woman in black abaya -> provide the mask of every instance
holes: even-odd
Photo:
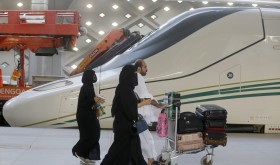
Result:
[[[81,163],[88,164],[93,164],[95,160],[100,160],[100,147],[99,143],[100,135],[100,125],[98,120],[96,116],[96,108],[93,108],[96,103],[96,97],[93,84],[98,80],[93,70],[87,70],[83,73],[82,80],[83,84],[81,88],[78,100],[78,104],[76,116],[77,121],[80,135],[80,139],[72,149],[73,155],[81,159]],[[90,157],[89,154],[91,150],[95,152],[94,157]]]
[[[134,87],[138,84],[137,75],[135,69],[133,65],[127,65],[123,67],[123,68],[120,74],[119,83],[116,89],[112,107],[111,112],[112,110],[112,116],[115,117],[113,124],[114,137],[114,141],[105,157],[100,165],[147,165],[144,159],[142,154],[139,135],[133,131],[133,121],[136,121],[138,117],[137,106],[137,99],[133,91]]]

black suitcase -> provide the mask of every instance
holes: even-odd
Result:
[[[221,119],[226,119],[227,117],[227,111],[223,108],[217,105],[211,104],[207,104],[203,105],[200,105],[196,107],[196,109],[195,113],[200,119],[204,120]]]
[[[190,112],[182,112],[181,114],[180,112],[180,117],[177,122],[177,133],[182,134],[188,133],[201,132],[203,131],[203,124],[202,120],[198,118],[195,114],[196,113]]]
[[[217,127],[218,128],[225,128],[226,126],[226,121],[228,120],[224,119],[214,119],[210,120],[205,120],[204,123],[204,127],[207,128]]]
[[[226,138],[224,137],[228,136],[224,133],[209,132],[204,132],[204,136],[207,136],[209,139],[214,140],[222,140]]]

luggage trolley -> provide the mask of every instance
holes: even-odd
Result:
[[[177,145],[176,147],[177,139],[177,130],[178,118],[179,118],[181,102],[179,101],[178,101],[174,103],[171,105],[176,108],[173,114],[167,112],[168,116],[167,120],[168,124],[168,134],[165,138],[165,144],[162,150],[160,155],[157,158],[157,162],[153,165],[178,165],[178,157],[183,154],[194,154],[205,150],[208,153],[200,159],[202,160],[200,161],[201,165],[212,165],[213,163],[214,149],[218,146],[216,145],[206,145],[204,144],[202,148],[194,150],[182,151],[184,152],[177,151]],[[172,120],[169,115],[175,115],[175,119]]]

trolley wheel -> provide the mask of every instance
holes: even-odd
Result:
[[[211,160],[207,162],[207,155],[201,158],[201,165],[212,165],[213,163],[213,159],[211,159]]]
[[[158,161],[154,163],[158,163],[158,165],[171,165],[171,162],[168,160],[163,160],[161,155],[160,154],[157,158]]]

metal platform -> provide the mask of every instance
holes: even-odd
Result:
[[[0,165],[80,165],[79,161],[76,157],[72,156],[71,149],[78,139],[78,129],[66,129],[32,128],[0,127]],[[215,149],[213,161],[213,165],[278,165],[280,161],[279,153],[280,141],[280,134],[248,134],[228,133],[228,143],[226,147],[219,147]],[[188,154],[180,156],[178,161],[179,165],[199,165],[201,157],[205,155],[205,152],[194,154]],[[102,130],[100,143],[101,147],[101,158],[103,158],[111,144],[113,139],[113,135],[111,130]],[[165,141],[164,138],[157,137],[155,132],[152,133],[154,137],[157,151],[159,154]],[[99,165],[100,161],[96,163]]]

